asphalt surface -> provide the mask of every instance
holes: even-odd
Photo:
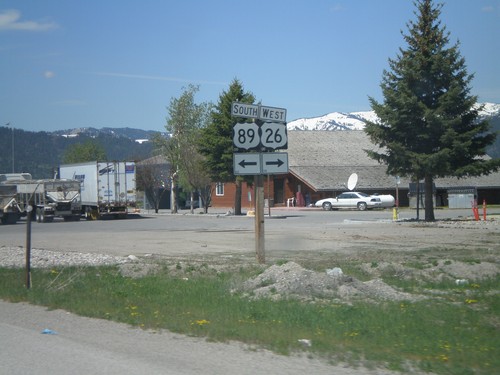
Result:
[[[29,305],[24,303],[7,303],[0,300],[0,374],[11,375],[25,375],[29,374],[46,375],[85,375],[92,374],[121,375],[125,374],[146,375],[180,375],[209,374],[217,375],[300,374],[336,374],[341,375],[390,374],[384,371],[377,372],[332,365],[305,357],[275,355],[269,351],[252,348],[236,343],[210,343],[202,339],[183,336],[164,331],[159,332],[147,331],[108,321],[79,317],[61,310],[49,311],[42,307]]]

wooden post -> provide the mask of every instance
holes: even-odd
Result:
[[[259,264],[264,264],[265,262],[264,230],[264,192],[263,175],[257,175],[254,177],[255,187],[255,241],[256,257]]]
[[[486,201],[487,200],[483,199],[483,220],[486,221],[487,219],[487,208]]]

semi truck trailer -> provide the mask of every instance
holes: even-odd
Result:
[[[42,179],[38,180],[28,179],[10,179],[2,183],[5,186],[10,186],[15,188],[16,194],[16,200],[21,210],[22,217],[27,215],[29,211],[28,207],[32,205],[31,215],[38,222],[49,222],[53,221],[54,217],[61,217],[66,221],[79,220],[81,216],[80,181],[65,179]]]
[[[108,216],[123,218],[127,217],[130,208],[136,206],[136,168],[134,162],[104,162],[95,161],[91,162],[61,165],[59,168],[59,178],[73,179],[79,181],[81,186],[81,206],[82,213],[87,220],[94,220]]]
[[[61,217],[66,221],[80,221],[81,213],[80,185],[79,181],[68,179],[43,179],[41,180],[32,180],[16,183],[17,187],[17,198],[19,203],[26,213],[28,205],[32,205],[33,209],[32,214],[38,223],[52,222],[55,217]]]
[[[22,213],[21,209],[17,203],[16,198],[16,187],[14,186],[5,185],[0,183],[0,224],[15,224],[20,218]]]

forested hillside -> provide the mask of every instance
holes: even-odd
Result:
[[[68,131],[51,133],[47,132],[30,132],[18,129],[14,129],[14,160],[15,172],[30,172],[34,178],[53,178],[54,171],[62,162],[63,155],[67,147],[76,143],[82,143],[89,139],[96,139],[106,150],[108,160],[141,160],[152,156],[152,145],[148,142],[140,144],[128,137],[141,138],[149,138],[152,132],[148,132],[129,128],[117,129],[104,128],[99,130],[90,128],[75,137],[66,138],[59,134],[68,134]],[[0,127],[0,173],[12,173],[12,129],[8,127]],[[492,130],[498,132],[497,141],[487,149],[487,154],[494,158],[500,158],[500,115],[488,116]]]
[[[62,162],[62,158],[67,147],[73,144],[84,142],[91,137],[84,135],[68,138],[46,132],[31,132],[14,129],[14,166],[15,172],[30,172],[34,178],[50,178],[54,176],[54,171]],[[149,142],[140,144],[131,139],[124,137],[119,137],[109,134],[99,134],[93,138],[106,150],[108,160],[141,160],[151,156],[152,146]],[[12,173],[12,129],[7,127],[0,127],[0,173]]]

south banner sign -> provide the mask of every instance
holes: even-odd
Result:
[[[286,109],[259,105],[242,103],[237,102],[233,102],[231,109],[231,115],[234,117],[253,118],[264,121],[279,122],[286,123]]]

